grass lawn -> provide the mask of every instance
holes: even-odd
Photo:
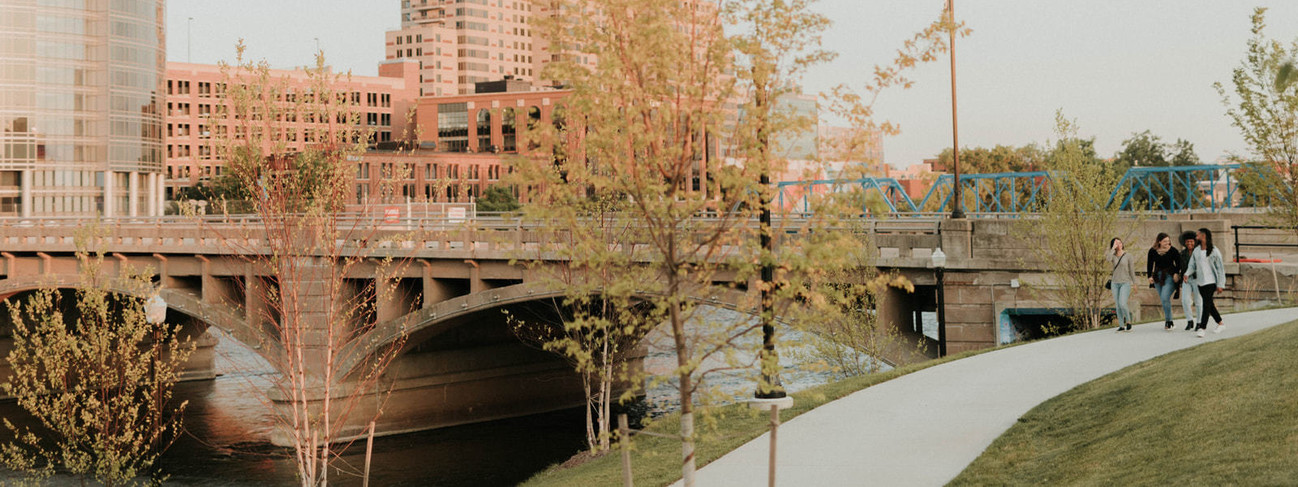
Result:
[[[697,465],[701,467],[768,431],[769,427],[769,412],[753,410],[743,403],[715,409],[708,420],[700,416],[696,421],[702,436],[696,444]],[[635,437],[632,454],[632,468],[636,485],[646,487],[667,485],[680,479],[681,445],[679,440],[641,435]],[[853,378],[808,389],[792,395],[795,399],[794,407],[781,412],[781,421],[785,421],[826,403],[873,385],[932,366],[987,351],[979,350],[950,356],[900,368],[887,372]],[[620,453],[615,449],[608,454],[573,467],[554,466],[536,475],[522,485],[530,487],[547,486],[617,486],[622,484]],[[673,434],[679,432],[679,415],[671,414],[658,419],[645,430],[656,433]]]
[[[1247,335],[1178,351],[1125,369],[1080,386],[1032,409],[953,481],[953,485],[1292,485],[1298,482],[1298,321]]]

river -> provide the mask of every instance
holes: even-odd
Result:
[[[159,459],[159,467],[170,476],[169,485],[234,487],[296,484],[296,472],[286,450],[271,446],[267,439],[275,423],[264,403],[264,394],[274,377],[268,365],[243,346],[214,329],[219,342],[216,348],[217,379],[178,384],[175,399],[189,401],[184,417],[185,434]],[[371,486],[513,486],[548,466],[565,460],[584,448],[583,418],[580,409],[374,439]],[[823,383],[832,378],[825,371],[801,370],[796,349],[782,349],[785,385],[791,392]],[[364,441],[358,441],[341,455],[342,469],[331,472],[331,485],[361,485],[360,474],[364,461]],[[675,388],[669,380],[652,386],[646,393],[647,412],[654,416],[675,409]],[[750,372],[718,376],[713,382],[728,398],[746,398],[754,386]],[[655,373],[671,373],[676,357],[668,350],[651,346],[645,369]],[[23,425],[26,414],[12,401],[0,402],[0,415]],[[58,478],[53,485],[80,485],[72,478]],[[0,430],[0,440],[9,441],[8,432]],[[719,318],[741,319],[723,314]],[[787,341],[797,342],[797,334]]]

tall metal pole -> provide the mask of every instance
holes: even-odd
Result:
[[[954,11],[954,0],[948,0],[947,7],[949,26],[949,51],[951,75],[952,122],[953,126],[953,173],[954,177],[953,186],[951,219],[965,219],[961,197],[961,190],[959,166],[959,154],[957,104],[956,80],[955,45],[956,25]]]
[[[193,17],[188,17],[187,22],[187,63],[192,63],[192,23],[194,19]]]

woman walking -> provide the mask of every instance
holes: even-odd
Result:
[[[1210,315],[1218,324],[1213,332],[1220,333],[1224,328],[1224,324],[1213,300],[1214,294],[1224,289],[1226,276],[1224,270],[1223,258],[1220,250],[1213,245],[1211,230],[1202,227],[1197,233],[1196,240],[1199,247],[1195,249],[1186,272],[1187,278],[1193,277],[1202,297],[1203,304],[1199,323],[1197,327],[1197,337],[1204,337]]]
[[[1115,312],[1118,323],[1118,332],[1131,330],[1131,314],[1128,307],[1128,300],[1131,293],[1133,284],[1137,281],[1133,268],[1132,260],[1126,252],[1122,240],[1114,237],[1111,242],[1107,258],[1113,266],[1111,277],[1111,288],[1115,301]]]
[[[1172,309],[1171,298],[1177,287],[1176,278],[1180,271],[1180,254],[1173,246],[1169,235],[1165,233],[1158,233],[1154,245],[1148,250],[1146,272],[1151,287],[1155,288],[1161,301],[1166,331],[1171,331],[1174,325],[1172,315]]]
[[[1176,277],[1180,284],[1180,298],[1187,324],[1184,331],[1190,331],[1194,330],[1203,309],[1201,296],[1193,278],[1186,273],[1189,266],[1189,261],[1193,258],[1194,250],[1197,246],[1196,232],[1188,231],[1181,234],[1181,241],[1184,247],[1180,253],[1180,268],[1181,274]]]

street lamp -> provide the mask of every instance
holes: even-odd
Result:
[[[158,294],[154,294],[146,303],[145,307],[146,315],[146,322],[155,326],[160,325],[165,321],[167,309],[167,305],[164,299]]]
[[[947,262],[947,257],[940,247],[934,250],[931,255],[931,262],[936,272],[937,284],[937,303],[938,325],[939,358],[947,355],[946,344],[946,332],[944,294],[944,273]]]
[[[153,382],[152,387],[154,391],[154,405],[150,408],[154,413],[156,421],[161,411],[160,397],[158,395],[158,361],[161,348],[162,328],[166,318],[167,306],[165,300],[160,296],[161,288],[160,286],[145,303],[145,321],[152,326],[152,334],[154,351],[150,365],[150,373]]]

